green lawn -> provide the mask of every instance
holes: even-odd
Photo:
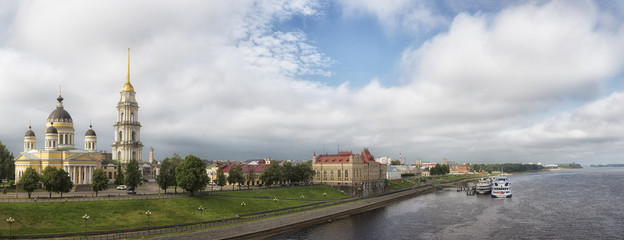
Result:
[[[270,189],[256,190],[250,191],[228,192],[224,191],[222,192],[216,191],[215,194],[220,194],[232,196],[251,197],[264,197],[272,199],[276,198],[281,199],[299,199],[303,195],[305,200],[326,200],[339,199],[344,198],[349,196],[342,193],[328,186],[324,185],[318,185],[316,186],[294,187],[289,187]],[[323,193],[327,193],[324,197]]]
[[[151,210],[150,225],[165,225],[186,223],[234,217],[238,214],[270,210],[308,204],[308,201],[293,201],[283,200],[274,202],[272,198],[282,199],[286,198],[297,199],[302,195],[307,199],[323,199],[323,192],[327,193],[326,199],[337,199],[347,196],[327,186],[301,187],[238,192],[225,192],[229,195],[236,197],[216,196],[202,196],[146,200],[95,201],[75,202],[40,202],[18,203],[1,203],[0,208],[0,219],[14,218],[13,229],[13,234],[38,234],[51,233],[82,232],[84,227],[83,215],[88,214],[90,218],[87,225],[87,231],[124,229],[147,226],[147,218],[145,214],[147,210]],[[8,235],[8,224],[0,224],[0,235],[4,236]],[[198,209],[200,205],[204,207],[203,215]],[[260,198],[246,198],[249,197],[271,197],[266,199]],[[246,202],[245,208],[241,207],[241,202]]]
[[[403,179],[399,180],[387,181],[387,188],[392,189],[400,189],[413,187],[415,184],[412,182],[405,179]]]

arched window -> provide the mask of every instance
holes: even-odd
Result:
[[[134,143],[135,140],[135,137],[136,135],[134,131],[132,131],[131,139]]]
[[[112,179],[112,172],[108,172],[108,178],[111,179]]]
[[[341,176],[341,170],[338,170],[337,173],[337,177],[340,178]]]
[[[344,177],[346,178],[350,177],[348,175],[348,170],[344,170]]]
[[[316,173],[317,178],[320,178],[321,177],[320,170],[317,170]]]
[[[130,121],[133,122],[134,122],[134,114],[135,113],[131,112],[130,117]]]
[[[122,131],[121,132],[120,130],[119,135],[118,141],[123,141],[122,134],[123,136]]]
[[[124,120],[124,114],[125,113],[121,112],[120,117],[120,122],[123,122]]]
[[[323,177],[326,178],[327,176],[327,172],[325,169],[323,172]]]
[[[137,160],[136,155],[137,155],[135,150],[134,152],[133,150],[132,155],[132,159]]]
[[[334,178],[334,170],[331,170],[330,173],[330,178]]]
[[[69,142],[69,137],[68,139],[69,135],[63,135],[65,136],[64,143],[64,144],[68,144]]]
[[[117,158],[117,160],[121,161],[121,151],[118,151]]]

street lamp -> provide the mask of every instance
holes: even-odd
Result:
[[[149,220],[152,213],[153,212],[150,212],[149,210],[145,213],[147,217],[147,225],[149,228]]]
[[[197,209],[200,211],[200,218],[204,219],[203,218],[203,210],[204,210],[203,206],[201,206]]]
[[[12,224],[15,220],[14,218],[10,217],[7,219],[7,221],[10,227],[10,238],[12,238]]]
[[[82,218],[84,221],[84,227],[85,239],[87,235],[87,233],[86,228],[88,219],[90,218],[86,213]]]

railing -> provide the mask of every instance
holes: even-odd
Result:
[[[371,196],[355,198],[349,198],[331,201],[319,201],[311,204],[252,213],[240,214],[235,217],[208,221],[171,225],[156,226],[116,230],[97,231],[73,233],[45,234],[31,235],[15,235],[11,238],[20,239],[47,238],[77,237],[84,236],[88,239],[121,239],[178,232],[189,231],[199,229],[204,229],[261,220],[267,218],[298,213],[356,201],[369,198],[378,197],[420,188],[431,187],[430,183],[420,186],[383,193]],[[140,199],[149,196],[160,196],[162,195],[147,195],[145,196],[113,196],[121,199],[114,200]],[[189,196],[187,194],[176,194],[171,196],[164,196],[161,198]],[[75,197],[76,201],[86,201],[81,197]],[[112,200],[105,197],[98,197],[92,199],[103,198],[98,200]],[[33,201],[34,199],[20,199],[22,200]],[[305,201],[300,199],[292,199],[290,200]],[[73,198],[62,198],[68,200]],[[1,239],[7,236],[0,236]],[[231,196],[235,198],[241,196]],[[38,202],[43,198],[38,198]],[[225,196],[223,193],[218,195]]]

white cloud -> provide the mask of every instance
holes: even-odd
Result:
[[[435,13],[432,8],[426,6],[425,1],[416,1],[402,0],[381,2],[373,0],[343,0],[339,2],[343,5],[343,10],[346,16],[356,17],[360,15],[364,15],[369,14],[375,17],[383,27],[393,31],[399,30],[409,32],[417,33],[421,31],[428,31],[448,24],[448,20],[441,15]]]
[[[357,151],[363,147],[370,147],[376,155],[403,155],[435,161],[444,157],[457,161],[501,161],[526,160],[535,154],[545,159],[564,156],[545,154],[540,143],[551,141],[599,139],[617,139],[609,124],[594,129],[596,119],[617,119],[620,115],[606,116],[608,107],[570,113],[555,120],[569,125],[535,124],[535,119],[546,111],[555,111],[562,100],[588,101],[602,94],[604,83],[623,70],[622,28],[589,4],[580,6],[557,2],[516,6],[497,13],[460,14],[454,18],[447,31],[439,34],[422,45],[406,48],[399,63],[404,86],[384,87],[375,79],[362,88],[353,88],[346,83],[334,88],[318,82],[301,80],[301,75],[331,76],[326,67],[334,62],[310,42],[303,30],[283,30],[276,26],[294,16],[316,16],[322,6],[317,2],[299,1],[281,3],[262,1],[211,2],[191,1],[184,4],[157,1],[133,2],[34,1],[19,4],[9,27],[7,41],[0,41],[0,76],[0,89],[12,89],[0,97],[0,112],[13,114],[13,119],[3,118],[0,122],[10,130],[0,132],[0,139],[14,151],[19,151],[28,120],[32,120],[34,129],[41,138],[45,119],[54,108],[58,84],[62,84],[66,108],[75,119],[77,136],[86,131],[89,120],[93,119],[101,150],[109,150],[118,94],[125,80],[126,48],[131,47],[131,80],[137,92],[144,145],[154,146],[160,160],[174,152],[196,154],[208,159],[232,159],[268,156],[293,159],[310,158],[311,152],[339,148]],[[373,14],[383,25],[415,32],[439,27],[447,24],[422,3],[394,1],[388,5],[345,1],[346,14]],[[611,147],[597,144],[594,152]],[[587,156],[591,150],[569,153]]]

